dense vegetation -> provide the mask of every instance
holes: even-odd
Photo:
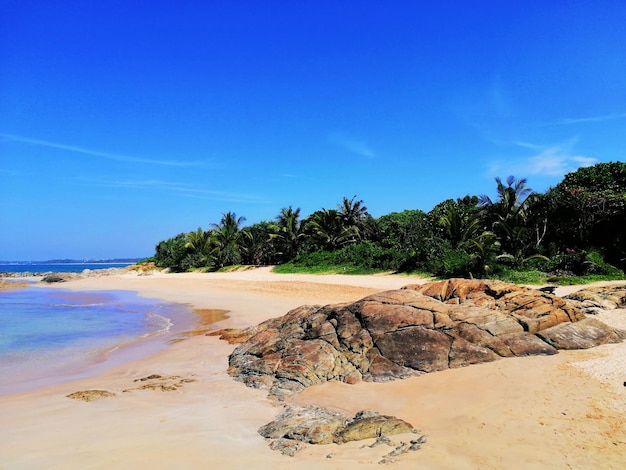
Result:
[[[497,199],[486,196],[467,196],[461,199],[443,201],[427,213],[420,210],[409,210],[391,213],[375,219],[368,212],[362,200],[344,198],[336,209],[321,209],[303,218],[299,208],[282,208],[275,219],[243,227],[245,219],[232,212],[223,213],[220,223],[211,225],[209,229],[180,234],[158,244],[153,259],[157,266],[178,271],[219,269],[232,265],[281,265],[276,269],[286,272],[333,272],[361,273],[378,271],[421,272],[440,277],[496,277],[522,282],[543,282],[550,276],[603,276],[607,278],[623,278],[626,264],[626,163],[617,162],[599,164],[567,174],[563,181],[543,194],[533,192],[525,179],[511,176],[504,181],[497,177]]]

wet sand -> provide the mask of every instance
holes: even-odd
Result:
[[[256,429],[272,420],[283,408],[267,399],[265,391],[249,389],[226,375],[227,359],[234,346],[204,334],[186,334],[165,350],[138,361],[121,363],[92,377],[0,398],[0,469],[157,468],[285,468],[380,468],[378,461],[391,447],[362,448],[363,442],[340,445],[309,446],[292,458],[271,450]],[[422,450],[401,456],[392,467],[436,469],[567,468],[623,468],[626,452],[625,412],[626,351],[624,343],[582,351],[571,351],[548,357],[514,358],[382,384],[364,383],[353,385],[329,383],[307,389],[291,401],[355,412],[370,409],[405,419],[429,436]],[[250,326],[304,304],[323,304],[356,300],[368,294],[422,281],[404,276],[331,276],[279,275],[260,269],[227,274],[188,274],[139,276],[133,273],[74,281],[58,286],[76,290],[134,290],[141,295],[189,305],[205,314],[195,333],[217,328]],[[66,398],[72,392],[97,389],[116,395],[90,402]],[[626,310],[608,312],[602,320],[623,327]],[[558,296],[580,287],[557,288]]]

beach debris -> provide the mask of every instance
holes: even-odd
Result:
[[[99,390],[96,389],[92,390],[77,391],[66,396],[68,398],[80,400],[87,402],[90,402],[105,398],[113,397],[117,395],[112,392],[105,390]]]
[[[402,289],[383,292],[366,297],[356,302],[322,306],[301,306],[284,315],[243,330],[215,332],[230,342],[240,343],[229,357],[229,375],[251,387],[269,390],[270,396],[282,400],[312,385],[330,381],[340,381],[351,384],[363,381],[390,381],[442,370],[493,361],[505,357],[558,354],[558,349],[578,349],[619,342],[626,337],[625,333],[587,316],[570,300],[540,292],[535,289],[491,280],[451,279],[422,285],[408,285]]]

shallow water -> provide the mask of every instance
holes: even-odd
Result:
[[[85,376],[97,365],[107,361],[113,352],[126,345],[134,345],[151,340],[152,351],[162,349],[175,332],[188,329],[193,322],[193,316],[187,307],[139,297],[133,293],[119,291],[103,292],[78,292],[49,288],[26,288],[0,292],[0,395],[35,388],[42,384],[55,382],[61,377]],[[145,350],[139,354],[144,355],[150,352]]]

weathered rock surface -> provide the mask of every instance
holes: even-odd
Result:
[[[270,389],[271,395],[280,398],[297,392],[310,385],[332,380],[354,383],[361,381],[387,381],[445,369],[492,361],[504,357],[557,354],[557,349],[585,348],[623,340],[624,334],[598,321],[585,320],[585,315],[572,303],[559,297],[528,288],[495,281],[453,279],[424,285],[409,285],[402,289],[378,293],[353,303],[322,306],[301,306],[282,316],[238,332],[227,331],[222,334],[234,342],[242,342],[229,357],[229,373],[249,386]]]
[[[314,406],[302,406],[290,405],[273,421],[261,427],[258,432],[264,437],[271,439],[287,439],[312,444],[327,444],[334,443],[338,444],[372,438],[414,432],[413,425],[395,417],[382,415],[372,411],[361,411],[352,418],[343,413]]]
[[[626,307],[626,284],[622,285],[616,285],[599,287],[585,288],[564,297],[573,303],[586,314],[596,314],[603,310],[611,310]]]

